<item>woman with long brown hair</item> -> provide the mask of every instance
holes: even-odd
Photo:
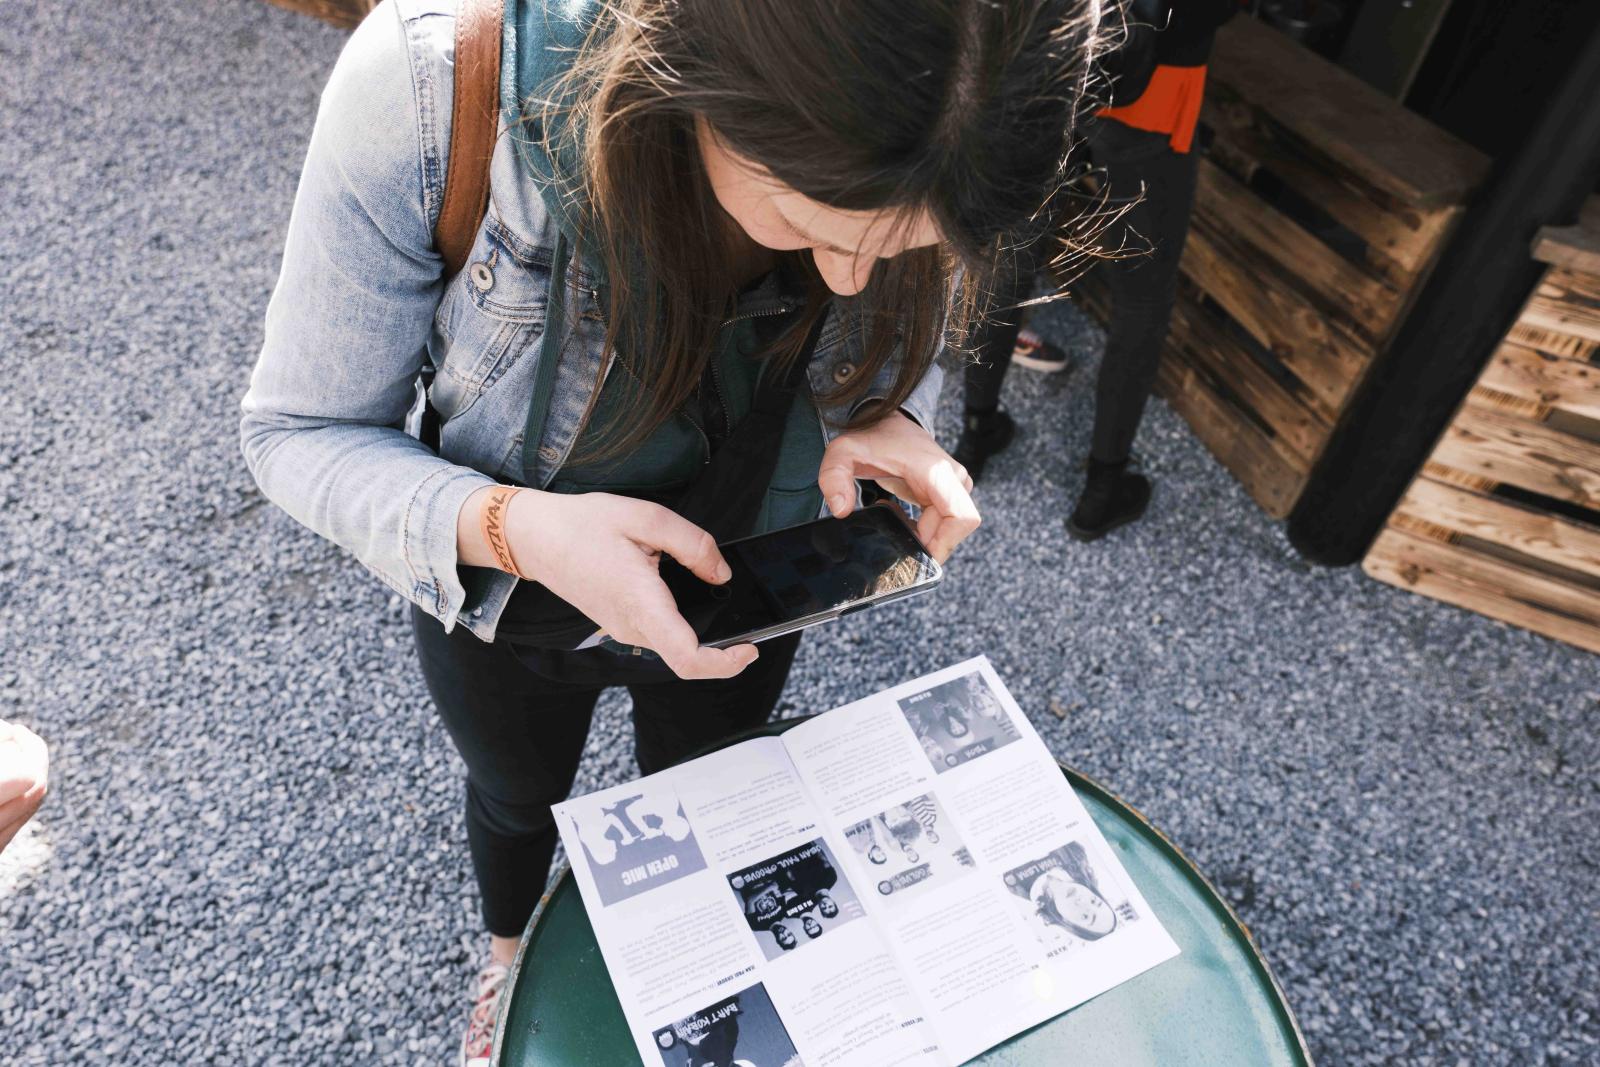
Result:
[[[1058,182],[1097,42],[1101,0],[618,0],[607,4],[506,0],[500,80],[503,115],[490,170],[489,208],[461,273],[448,278],[433,236],[443,204],[452,118],[452,0],[386,0],[356,32],[328,83],[299,188],[260,359],[244,402],[244,453],[264,493],[309,527],[340,543],[411,604],[422,672],[467,769],[467,831],[492,946],[462,1056],[475,1062],[485,1055],[505,966],[544,886],[556,836],[548,807],[569,790],[600,690],[626,684],[633,694],[637,763],[647,773],[772,712],[799,642],[793,638],[722,650],[699,646],[658,573],[668,557],[712,584],[728,577],[717,541],[853,509],[861,479],[921,508],[917,533],[943,559],[979,524],[966,475],[930,436],[943,338],[961,333],[983,301],[982,275],[1005,243],[1024,239]],[[433,368],[425,405],[443,424],[435,449],[406,431],[424,367]],[[600,647],[576,648],[596,628],[609,637]]]

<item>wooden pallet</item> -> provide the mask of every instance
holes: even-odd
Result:
[[[1579,226],[1541,233],[1534,255],[1551,266],[1366,557],[1363,569],[1375,578],[1600,652],[1600,198],[1594,199]]]
[[[353,28],[376,6],[379,0],[268,0],[273,4],[294,11],[313,16],[343,28]]]
[[[1193,219],[1182,262],[1183,282],[1158,387],[1204,442],[1272,516],[1283,517],[1291,510],[1353,391],[1375,355],[1389,343],[1488,164],[1484,156],[1259,21],[1238,17],[1220,31],[1210,70],[1201,139],[1206,143]],[[1107,303],[1091,272],[1079,288],[1102,317]]]

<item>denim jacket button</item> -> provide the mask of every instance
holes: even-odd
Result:
[[[488,291],[494,284],[494,276],[492,271],[485,262],[476,262],[470,266],[470,277],[475,287],[481,291]]]
[[[854,363],[844,362],[837,365],[833,371],[833,377],[836,383],[842,385],[849,381],[853,376],[857,369]]]
[[[551,446],[544,446],[540,448],[538,453],[540,457],[548,462],[554,462],[561,457],[558,450]]]

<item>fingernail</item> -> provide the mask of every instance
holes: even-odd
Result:
[[[829,503],[830,509],[836,517],[842,515],[845,511],[847,506],[846,499],[843,495],[835,495],[830,498]]]
[[[716,570],[716,577],[718,582],[726,582],[732,577],[731,567],[725,562],[719,564]]]

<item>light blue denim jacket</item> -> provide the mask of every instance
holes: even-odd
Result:
[[[390,587],[452,628],[459,621],[488,641],[517,579],[498,571],[458,567],[455,524],[466,497],[483,485],[521,480],[523,432],[544,322],[556,226],[510,137],[500,137],[491,164],[491,205],[465,269],[446,286],[432,238],[442,199],[450,135],[455,0],[385,0],[351,36],[324,91],[289,225],[281,272],[267,311],[264,344],[242,404],[241,446],[263,494],[311,529],[346,548]],[[562,349],[551,409],[538,452],[538,485],[547,485],[570,451],[598,377],[604,331],[592,279],[574,262],[565,304],[571,337]],[[808,373],[817,396],[848,380],[861,358],[861,338],[831,312]],[[415,438],[418,373],[430,358],[437,370],[429,397],[444,421],[439,455]],[[930,428],[943,374],[935,366],[903,408]],[[818,410],[830,440],[849,412]],[[896,368],[889,367],[870,392],[885,396]]]

